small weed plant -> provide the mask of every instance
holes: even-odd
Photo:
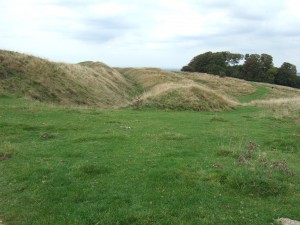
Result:
[[[231,169],[224,183],[231,188],[237,190],[242,193],[252,196],[266,197],[271,196],[276,196],[282,194],[284,194],[288,191],[291,180],[296,174],[288,168],[288,164],[286,160],[277,161],[273,161],[268,159],[265,153],[258,153],[259,145],[254,142],[250,141],[247,146],[245,151],[241,153],[233,164]]]

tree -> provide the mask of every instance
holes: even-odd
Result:
[[[290,63],[286,62],[284,62],[278,70],[276,75],[275,76],[275,82],[276,84],[285,85],[289,86],[289,85],[291,82],[293,76],[297,76],[297,71],[296,66]]]
[[[297,78],[299,79],[296,74],[297,74],[297,71],[296,66],[290,63],[286,62],[284,62],[280,68],[279,68],[277,73],[275,76],[275,83],[280,85],[293,86],[295,85]]]
[[[274,83],[275,75],[277,72],[277,68],[274,67],[273,61],[273,57],[270,55],[263,53],[265,54],[261,54],[260,58],[261,64],[261,68],[263,73],[263,77],[261,81],[264,82],[270,83]]]
[[[182,71],[186,71],[188,70],[200,72],[209,73],[217,75],[224,74],[226,73],[226,68],[231,65],[237,65],[242,58],[243,58],[241,54],[236,53],[224,52],[207,52],[194,57],[188,65],[182,68]]]
[[[200,72],[214,74],[214,75],[234,77],[252,81],[274,83],[287,86],[296,87],[300,88],[300,78],[295,74],[297,73],[296,66],[292,64],[286,62],[279,68],[274,67],[273,61],[273,57],[271,55],[264,53],[260,55],[258,54],[248,54],[243,55],[238,53],[232,53],[228,51],[221,52],[207,52],[196,56],[192,59],[188,65],[183,67],[181,71],[194,72]],[[241,60],[245,60],[243,64],[240,64]]]
[[[275,81],[275,77],[278,71],[279,70],[275,67],[270,67],[272,68],[268,69],[266,78],[266,82],[269,83],[274,83]]]
[[[263,53],[265,54],[261,54],[260,58],[262,69],[264,73],[268,73],[266,72],[273,67],[273,57],[270,55]]]
[[[238,78],[240,78],[245,79],[242,77],[243,71],[243,66],[241,65],[236,65],[234,66],[228,66],[226,69],[226,76]]]
[[[276,71],[276,69],[274,69],[273,62],[273,57],[270,55],[264,53],[260,55],[256,54],[250,54],[252,55],[246,54],[245,57],[245,61],[243,67],[244,71],[244,75],[243,78],[247,80],[255,81],[260,82],[274,83],[274,78]]]
[[[206,52],[206,53],[198,55],[187,65],[193,67],[195,71],[199,72],[210,73],[217,75],[218,75],[220,71],[225,70],[226,64],[226,60],[225,56],[221,53],[220,52],[214,53],[210,52]]]
[[[236,53],[224,52],[227,53],[226,56],[226,63],[230,66],[237,66],[244,57],[242,54]]]
[[[300,88],[300,77],[298,76],[293,76],[295,75],[291,76],[289,79],[289,84],[287,85],[295,88]]]
[[[243,66],[244,74],[244,79],[252,81],[261,81],[262,72],[261,68],[260,55],[256,54],[247,55],[249,54],[247,54],[245,58],[245,61]]]
[[[194,68],[191,66],[183,66],[181,70],[181,71],[186,72],[195,72]]]

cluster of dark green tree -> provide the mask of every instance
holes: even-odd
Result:
[[[246,80],[260,82],[273,83],[281,85],[293,87],[300,88],[300,78],[297,74],[296,66],[290,63],[285,62],[278,68],[274,66],[273,61],[273,56],[266,54],[248,54],[244,55],[237,53],[232,53],[227,51],[225,52],[207,52],[194,57],[191,61],[187,66],[183,66],[182,71],[191,72],[199,72],[208,73],[221,76],[226,76],[244,79]]]

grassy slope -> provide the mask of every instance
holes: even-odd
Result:
[[[128,106],[135,103],[135,99],[142,99],[142,107],[181,110],[208,111],[219,111],[228,110],[239,104],[239,102],[247,102],[258,97],[261,97],[268,92],[273,96],[288,96],[295,95],[294,89],[283,89],[275,85],[271,86],[259,84],[252,84],[242,80],[231,78],[223,78],[206,74],[192,73],[170,72],[153,68],[134,69],[132,68],[114,69],[100,62],[83,62],[75,65],[71,64],[55,63],[35,57],[18,53],[0,50],[0,92],[9,95],[34,99],[44,102],[67,105],[81,105],[94,106],[102,108],[112,108]]]
[[[258,88],[259,91],[256,92],[256,94],[250,95],[247,100],[250,98],[251,101],[245,101],[249,103],[244,104],[246,105],[257,106],[261,106],[268,110],[263,113],[267,116],[271,114],[278,119],[287,117],[296,120],[295,122],[299,122],[300,116],[300,90],[287,87],[270,84],[266,84],[260,83],[262,84],[255,84]],[[256,96],[256,99],[253,99],[253,96]]]
[[[241,103],[245,103],[249,102],[253,100],[261,99],[262,98],[270,91],[265,87],[264,86],[253,83],[252,85],[256,88],[256,92],[253,93],[239,98],[239,100]]]
[[[161,108],[163,102],[169,109],[168,104],[172,104],[173,108],[193,110],[193,100],[200,102],[199,107],[203,107],[205,111],[220,111],[217,109],[221,109],[225,110],[240,103],[244,104],[249,102],[250,106],[252,101],[262,100],[271,102],[275,99],[284,98],[284,100],[294,102],[295,98],[299,98],[300,94],[300,90],[296,89],[272,84],[248,82],[243,80],[232,78],[219,78],[221,77],[200,73],[189,73],[165,71],[160,69],[150,68],[134,69],[136,68],[119,68],[118,70],[126,79],[130,81],[137,91],[136,92],[138,97],[143,100],[146,106],[155,106],[154,108]],[[190,94],[191,88],[199,90],[202,94],[201,98],[198,98]],[[207,107],[200,101],[205,99],[205,102],[212,106]],[[188,102],[187,105],[182,107],[179,103],[183,103]],[[202,96],[211,95],[210,100]],[[217,102],[219,104],[212,104]],[[263,103],[259,105],[264,105]]]
[[[115,70],[101,63],[95,63],[87,62],[76,65],[49,62],[49,61],[35,57],[17,53],[5,51],[0,51],[0,92],[15,96],[32,98],[41,101],[69,105],[85,105],[96,106],[104,108],[110,107],[110,108],[128,104],[130,100],[129,94],[134,91],[129,83]]]
[[[0,218],[6,225],[81,224],[242,224],[269,224],[273,222],[273,218],[284,217],[300,220],[299,208],[300,202],[299,157],[300,151],[300,127],[295,125],[293,120],[276,120],[271,117],[260,117],[261,110],[254,107],[239,107],[232,111],[218,113],[202,112],[172,112],[144,110],[103,110],[49,107],[43,104],[1,96],[0,101],[0,154],[8,160],[0,160]],[[249,141],[259,145],[251,156],[239,165],[238,158],[249,152]],[[295,177],[288,172],[296,172]]]
[[[137,69],[131,68],[117,69],[129,80],[134,81],[136,87],[138,87],[141,93],[140,97],[143,102],[142,106],[148,108],[155,108],[179,110],[210,111],[218,111],[227,110],[237,105],[237,98],[243,96],[253,93],[257,90],[253,86],[246,82],[241,80],[229,78],[221,78],[207,74],[171,72],[158,69],[150,68]]]
[[[1,51],[0,86],[0,218],[6,224],[158,224],[271,224],[274,218],[285,217],[300,220],[299,208],[300,202],[299,158],[300,116],[299,91],[274,85],[254,84],[231,78],[221,78],[205,74],[175,73],[154,69],[112,69],[100,63],[86,62],[76,65],[59,64],[29,56]],[[239,100],[249,105],[262,105],[271,108],[257,108],[243,105],[227,112],[180,112],[143,109],[139,110],[111,110],[83,109],[71,107],[63,108],[5,96],[10,95],[34,97],[46,102],[95,105],[101,108],[125,105],[139,96],[145,101],[158,96],[161,102],[164,95],[184,90],[175,98],[174,103],[195,87],[203,94],[212,93],[222,98],[219,103],[236,104]],[[284,103],[274,102],[273,98],[283,98]],[[277,120],[273,116],[273,112],[281,114]],[[216,110],[215,105],[205,110]],[[252,101],[260,97],[263,101]],[[190,93],[185,99],[191,99]]]

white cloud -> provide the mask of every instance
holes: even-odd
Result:
[[[298,12],[300,1],[296,0],[284,0],[280,1],[264,0],[167,0],[161,1],[137,0],[0,0],[0,48],[30,53],[59,61],[74,62],[86,60],[96,60],[103,61],[113,66],[146,66],[169,67],[181,67],[196,55],[208,51],[219,51],[228,50],[233,52],[250,53],[271,53],[278,67],[284,60],[300,66],[298,54],[300,50],[299,38],[300,16]]]

